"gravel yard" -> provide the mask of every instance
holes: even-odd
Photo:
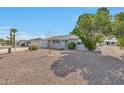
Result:
[[[55,55],[51,57],[47,56],[48,50],[46,49],[42,49],[35,51],[29,52],[31,51],[25,51],[16,53],[16,55],[8,54],[2,54],[0,58],[0,84],[31,84],[35,85],[42,84],[88,84],[109,84],[107,85],[114,84],[124,84],[124,60],[120,57],[123,53],[122,49],[120,54],[120,52],[116,53],[118,49],[120,51],[119,48],[113,47],[102,47],[101,50],[102,50],[102,54],[98,54],[93,52],[86,51],[62,51],[52,50],[52,54]],[[110,50],[112,49],[113,50],[114,48],[115,52]]]
[[[47,57],[48,50],[44,49],[40,49],[40,50],[30,52],[30,51],[21,52],[15,53],[17,54],[13,56],[12,54],[4,54],[0,55],[1,56],[0,63],[0,84],[31,84],[35,85],[40,84],[87,84],[87,80],[84,80],[80,74],[80,70],[78,70],[75,72],[69,74],[68,76],[64,77],[59,77],[55,75],[51,69],[51,65],[61,56],[63,56],[63,54],[59,53],[62,51],[58,51],[54,50],[52,52],[54,56],[49,57],[48,55]]]
[[[119,49],[118,47],[112,46],[103,46],[101,49],[102,53],[100,54],[99,54],[92,52],[86,51],[82,51],[62,52],[62,54],[66,54],[66,56],[58,58],[60,59],[53,63],[52,65],[52,69],[53,69],[55,74],[60,77],[64,77],[73,72],[75,72],[76,69],[80,69],[81,70],[80,74],[84,73],[83,74],[83,78],[86,80],[88,80],[88,84],[97,85],[105,85],[103,84],[112,85],[117,85],[124,84],[124,59],[122,57],[122,53],[123,55],[124,51]]]

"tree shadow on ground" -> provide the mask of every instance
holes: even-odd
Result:
[[[89,84],[94,85],[94,84],[97,85],[114,85],[119,84],[117,85],[124,84],[124,60],[121,60],[117,58],[110,56],[104,56],[100,54],[95,53],[87,51],[73,51],[71,52],[64,52],[60,53],[66,56],[64,56],[59,58],[51,65],[51,69],[55,75],[60,77],[64,77],[71,73],[76,71],[76,69],[80,69],[81,71],[80,76],[83,72],[83,78],[88,80],[89,82]]]

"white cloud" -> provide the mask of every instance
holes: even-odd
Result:
[[[11,30],[9,29],[13,28],[15,27],[7,26],[0,26],[0,30]]]
[[[25,32],[21,31],[20,31],[16,33],[16,36],[17,40],[25,40],[33,38],[34,37],[29,34]],[[0,28],[0,38],[8,39],[7,38],[8,35],[9,37],[9,31],[1,30]]]
[[[10,32],[6,31],[0,30],[0,34],[8,34]]]
[[[13,28],[9,26],[0,26],[0,38],[2,38],[6,39],[7,35],[8,36],[10,32],[10,28]]]
[[[6,39],[6,38],[9,34],[9,32],[8,31],[0,30],[0,38],[2,38]]]
[[[16,33],[16,36],[17,40],[29,40],[30,39],[42,37],[43,39],[44,35],[39,36],[41,35],[39,34],[32,34],[22,31],[20,31]]]
[[[19,33],[18,31],[16,35],[17,39],[18,40],[27,40],[33,38],[33,36],[23,31],[19,31]]]
[[[16,39],[19,40],[26,40],[36,38],[38,38],[39,34],[37,35],[32,34],[31,36],[31,34],[26,32],[27,31],[18,31],[16,34]],[[9,37],[10,30],[9,29],[13,27],[0,27],[0,38],[8,39],[7,38],[8,35]],[[41,37],[41,36],[40,35],[40,37]]]
[[[30,39],[29,36],[25,35],[20,35],[16,36],[17,38],[17,40],[26,40]]]

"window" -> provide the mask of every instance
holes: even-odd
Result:
[[[59,40],[53,40],[53,43],[59,43]]]

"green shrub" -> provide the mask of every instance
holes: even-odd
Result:
[[[30,47],[29,45],[29,50],[38,50],[38,47],[35,45],[31,45]]]
[[[124,37],[120,37],[116,38],[118,39],[118,46],[123,47],[124,47]]]
[[[76,43],[72,42],[68,44],[68,49],[75,49],[76,47]]]

